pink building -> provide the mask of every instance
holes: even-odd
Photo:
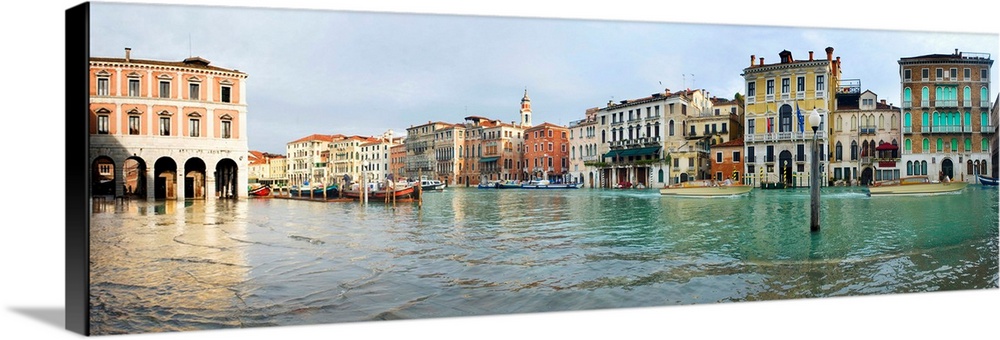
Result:
[[[196,56],[179,61],[162,61],[131,58],[131,50],[126,47],[124,58],[92,57],[89,62],[90,128],[89,159],[93,167],[92,192],[96,195],[127,195],[151,199],[185,199],[215,197],[246,197],[248,180],[248,147],[245,122],[247,109],[245,90],[246,74],[234,69],[227,69],[211,65],[209,61]]]

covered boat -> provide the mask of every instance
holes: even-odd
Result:
[[[701,197],[720,197],[742,195],[751,192],[754,187],[740,184],[735,184],[728,180],[722,184],[712,181],[703,180],[705,181],[691,181],[673,185],[660,189],[660,194],[666,196]]]
[[[532,180],[526,183],[520,185],[520,188],[529,189],[576,189],[582,187],[583,183],[552,183],[548,180],[540,179],[542,180]]]
[[[980,183],[984,186],[998,186],[998,179],[995,177],[988,177],[980,175],[976,175]]]
[[[373,188],[374,185],[370,185],[368,192],[368,200],[383,200],[387,197],[394,197],[398,199],[413,198],[417,198],[416,185],[406,184],[401,183],[395,185],[394,188],[385,187],[383,188]],[[349,190],[343,192],[345,197],[357,199],[362,199],[362,192],[359,187],[353,187]]]
[[[296,186],[291,187],[289,190],[290,195],[294,197],[307,197],[322,198],[324,194],[324,190],[326,193],[326,197],[329,198],[337,197],[339,194],[338,186],[335,184],[331,184],[325,188],[319,187],[315,187],[310,189],[300,188]]]
[[[912,176],[894,180],[877,182],[867,187],[869,196],[909,195],[931,195],[956,192],[966,187],[969,183],[962,181],[932,181],[926,176]]]

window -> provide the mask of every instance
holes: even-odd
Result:
[[[930,145],[929,140],[928,138],[924,138],[922,142],[922,149],[923,153],[929,153]]]
[[[766,94],[769,95],[773,95],[774,93],[774,80],[772,79],[768,79],[766,82]]]
[[[160,121],[159,127],[160,135],[163,136],[170,136],[170,117],[160,117],[159,121]]]
[[[943,79],[943,69],[941,68],[936,68],[936,78],[940,80],[942,77]]]
[[[97,133],[100,134],[109,134],[110,123],[109,122],[109,116],[107,115],[98,115],[97,120]]]
[[[925,68],[924,67],[921,71],[922,79],[924,81],[926,81],[929,77],[929,69]]]
[[[747,83],[747,93],[749,97],[752,97],[756,95],[755,92],[755,82],[753,81]]]
[[[969,68],[964,68],[963,72],[964,77],[964,81],[965,79],[967,81],[971,79],[971,69]]]
[[[943,140],[942,138],[938,138],[936,142],[936,151],[941,153],[944,147]]]
[[[953,80],[958,78],[958,72],[957,68],[951,68],[949,74],[951,79]]]
[[[200,119],[195,118],[191,118],[190,120],[189,118],[189,126],[188,128],[190,137],[199,137],[200,135]]]
[[[716,153],[716,163],[722,163],[723,159],[723,153],[721,151]]]
[[[797,91],[800,92],[804,92],[805,90],[805,78],[804,76],[801,76],[797,77]]]
[[[784,94],[788,94],[790,91],[790,79],[788,78],[782,78],[781,85],[781,93]]]
[[[987,69],[983,68],[985,69],[981,69],[980,81],[986,82],[989,78]]]
[[[981,149],[980,151],[984,152],[988,152],[989,150],[989,140],[985,138],[984,137],[981,141]]]
[[[221,123],[221,134],[222,134],[221,138],[227,138],[225,139],[231,138],[232,127],[231,120],[222,120]]]
[[[136,97],[140,96],[140,83],[139,79],[135,78],[130,78],[128,81],[128,96]]]
[[[857,160],[858,152],[858,145],[856,141],[852,141],[851,143],[850,156],[850,160]],[[907,140],[908,144],[909,140]]]
[[[129,134],[132,135],[136,135],[140,134],[141,129],[140,128],[141,125],[140,121],[140,116],[136,115],[130,115],[128,119],[129,129]]]
[[[740,162],[741,160],[741,156],[740,151],[733,151],[733,162],[736,163]]]
[[[669,136],[674,136],[675,132],[674,131],[674,122],[672,119],[668,124],[668,131]]]
[[[100,96],[108,96],[109,94],[109,78],[100,77],[98,78],[97,79],[97,95]]]
[[[825,79],[824,75],[820,75],[816,76],[816,91],[825,91]]]
[[[906,153],[908,153],[912,151],[912,143],[910,139],[906,139],[904,142],[904,149]]]
[[[159,97],[162,98],[170,98],[170,82],[168,81],[160,81],[159,84]]]
[[[226,103],[231,103],[231,86],[227,86],[223,85],[220,89],[221,94],[220,101]]]
[[[903,75],[904,81],[908,81],[911,80],[911,70],[909,69],[905,69]]]
[[[189,83],[189,96],[188,98],[192,100],[199,100],[200,98],[200,84],[196,83]]]
[[[970,138],[966,138],[964,142],[964,151],[968,152],[972,151],[972,141]]]

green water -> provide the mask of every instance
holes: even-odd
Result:
[[[998,280],[998,191],[971,185],[959,193],[926,197],[868,197],[858,188],[823,188],[820,232],[809,232],[809,190],[756,190],[746,197],[702,199],[662,197],[654,190],[509,190],[454,188],[426,193],[423,204],[369,205],[266,199],[178,202],[132,202],[127,205],[96,207],[92,219],[92,330],[104,334],[535,312],[973,289],[996,289]]]

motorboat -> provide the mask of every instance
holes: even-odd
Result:
[[[898,179],[878,182],[874,183],[867,188],[869,196],[911,195],[931,195],[955,192],[961,190],[969,184],[963,181],[952,181],[948,180],[940,181],[932,181],[926,176],[912,176]]]
[[[714,181],[701,180],[685,182],[673,185],[660,189],[660,194],[666,196],[699,197],[719,197],[743,195],[751,192],[754,187],[746,185],[733,183],[729,181],[718,183]]]

